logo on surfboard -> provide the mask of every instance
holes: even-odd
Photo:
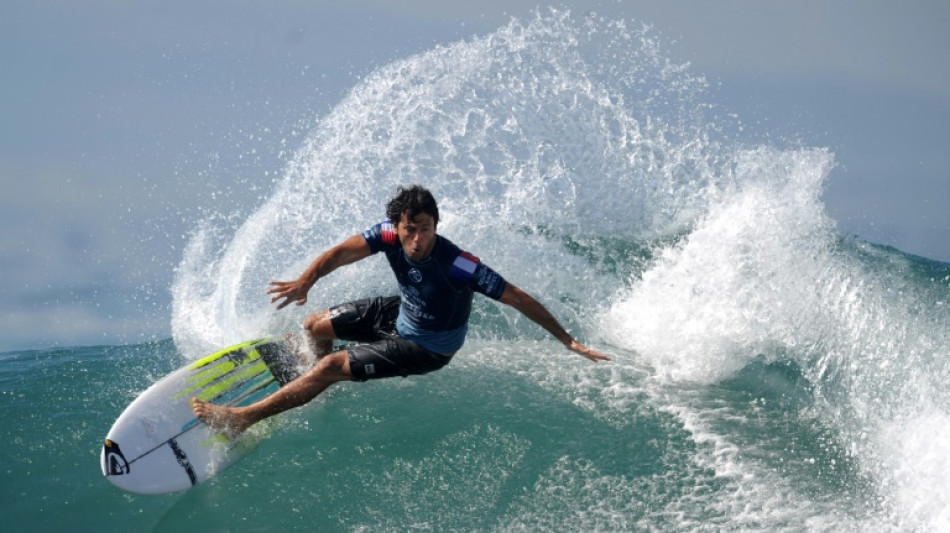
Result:
[[[106,438],[104,448],[105,466],[107,470],[106,475],[122,475],[129,474],[130,470],[129,464],[119,448],[118,444]]]

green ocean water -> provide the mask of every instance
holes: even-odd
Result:
[[[940,530],[940,516],[914,515],[901,507],[901,495],[882,470],[894,460],[869,454],[863,450],[860,421],[835,417],[860,397],[859,391],[830,394],[837,380],[807,367],[802,353],[751,354],[737,372],[705,383],[665,378],[641,355],[618,346],[600,345],[616,358],[612,363],[593,365],[524,328],[526,340],[472,340],[447,369],[425,376],[340,385],[306,407],[281,415],[273,435],[231,468],[185,493],[159,496],[134,495],[112,486],[100,473],[99,456],[103,437],[122,409],[153,381],[188,361],[171,340],[139,345],[66,348],[0,354],[3,409],[2,434],[7,436],[2,502],[6,531],[197,531],[201,530],[434,531],[761,531],[839,530],[852,526],[867,531]],[[927,293],[934,289],[920,274],[950,276],[950,266],[880,248],[879,269],[899,258],[911,268],[901,278]],[[932,454],[902,458],[924,469],[934,467]],[[940,432],[910,435],[915,439],[940,438]],[[476,319],[473,328],[490,328]]]
[[[508,346],[486,346],[451,367],[430,376],[341,386],[314,404],[284,416],[274,435],[231,469],[184,494],[151,497],[125,493],[105,481],[99,469],[99,453],[105,432],[127,403],[152,380],[184,362],[169,341],[149,345],[97,347],[3,354],[4,408],[3,434],[8,436],[3,502],[8,531],[115,531],[270,530],[279,529],[333,531],[422,529],[427,530],[676,530],[693,523],[702,529],[737,525],[719,491],[735,491],[734,481],[696,460],[703,448],[675,415],[652,403],[649,392],[632,393],[629,409],[607,409],[604,397],[620,373],[625,387],[644,387],[645,372],[612,364],[590,369],[584,362],[571,360],[549,343],[525,344],[515,355]],[[809,495],[853,512],[852,496],[837,494],[841,487],[873,495],[851,460],[835,444],[835,435],[817,421],[800,415],[811,404],[800,374],[792,365],[756,362],[731,381],[679,392],[714,411],[733,414],[717,421],[728,438],[751,445],[743,454],[758,455]],[[530,364],[545,364],[544,375],[557,368],[558,379],[539,380]],[[784,523],[764,515],[747,524],[769,529]]]
[[[361,81],[337,106],[319,118],[257,210],[238,221],[227,209],[195,223],[171,287],[170,340],[140,345],[57,348],[0,354],[0,424],[5,441],[0,501],[5,531],[902,531],[950,530],[950,357],[950,266],[841,234],[823,207],[821,191],[836,169],[830,149],[751,144],[740,121],[710,100],[706,79],[670,58],[650,28],[548,11],[480,36],[386,65]],[[425,376],[337,386],[306,407],[280,416],[273,436],[212,480],[180,495],[142,496],[122,492],[102,477],[98,464],[102,440],[123,408],[154,381],[189,361],[238,342],[298,330],[306,315],[341,301],[396,291],[386,261],[374,257],[333,273],[313,287],[308,305],[276,311],[264,291],[271,279],[293,279],[325,248],[378,222],[397,185],[419,182],[434,191],[442,213],[438,231],[541,300],[581,340],[614,358],[598,366],[571,354],[514,311],[477,296],[467,344],[447,368]]]

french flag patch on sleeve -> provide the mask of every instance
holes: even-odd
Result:
[[[455,260],[452,265],[450,272],[450,275],[454,278],[460,281],[468,281],[472,276],[480,260],[475,256],[463,251]]]
[[[397,240],[397,235],[394,226],[391,221],[386,221],[381,224],[381,237],[384,244],[391,246],[396,244]]]

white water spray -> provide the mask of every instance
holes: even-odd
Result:
[[[208,222],[196,229],[175,278],[172,328],[178,347],[193,356],[246,338],[295,330],[305,315],[342,300],[396,291],[386,265],[371,259],[333,273],[312,289],[309,306],[276,312],[264,293],[269,279],[294,279],[320,251],[384,218],[382,206],[400,184],[421,183],[436,193],[444,218],[438,230],[541,299],[578,336],[616,350],[618,372],[605,384],[591,377],[569,384],[556,368],[542,377],[572,394],[602,384],[615,395],[590,409],[625,409],[644,392],[623,382],[630,369],[650,368],[649,398],[677,415],[703,449],[715,442],[712,460],[696,460],[736,479],[736,496],[747,510],[775,507],[795,486],[779,488],[766,468],[729,453],[729,440],[704,428],[696,406],[674,392],[676,383],[714,384],[735,374],[757,356],[795,362],[813,386],[819,413],[859,464],[879,482],[885,523],[938,528],[949,520],[941,497],[948,454],[923,434],[935,424],[942,439],[950,407],[946,390],[947,311],[933,308],[932,295],[912,286],[894,289],[909,279],[852,239],[839,237],[820,200],[822,186],[834,165],[828,150],[739,149],[725,137],[727,115],[707,116],[710,108],[701,102],[705,82],[681,64],[670,61],[650,30],[589,17],[579,22],[558,11],[523,22],[515,21],[487,36],[452,44],[388,65],[367,78],[319,122],[289,165],[272,196],[235,232]],[[487,340],[545,339],[544,333],[490,303],[478,301],[470,347]],[[835,523],[841,508],[791,504],[748,522],[804,513],[816,523]],[[488,364],[527,356],[516,348]]]

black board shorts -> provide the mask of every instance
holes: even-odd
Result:
[[[353,381],[363,382],[372,379],[423,374],[440,369],[450,362],[452,357],[436,353],[400,336],[395,329],[401,299],[397,296],[365,299],[344,303],[329,309],[330,320],[335,334],[339,339],[360,343],[348,348],[350,369]]]

